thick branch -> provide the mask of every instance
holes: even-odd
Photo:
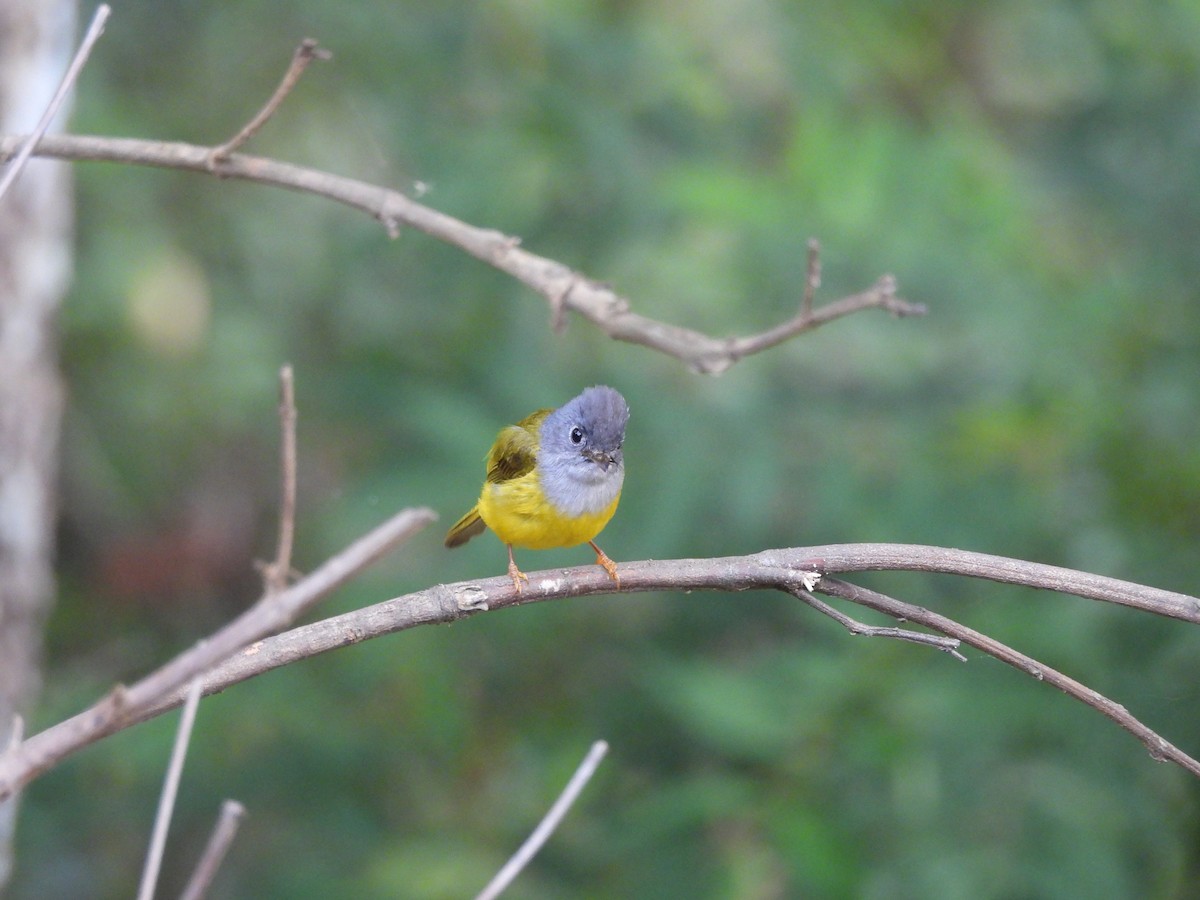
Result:
[[[1194,622],[1200,621],[1200,599],[1101,576],[996,556],[920,545],[847,544],[765,551],[745,557],[630,562],[620,564],[622,592],[673,590],[722,590],[777,589],[791,592],[814,585],[814,572],[824,576],[873,570],[901,570],[949,573],[1062,592]],[[343,646],[425,624],[448,623],[479,612],[544,600],[613,593],[613,582],[603,571],[592,566],[530,574],[530,582],[519,595],[507,576],[432,587],[254,642],[203,674],[206,695],[287,664]],[[103,705],[28,738],[0,761],[0,796],[36,777],[60,759],[96,739],[180,705],[183,698],[182,686],[152,702],[128,710],[118,719],[94,719],[103,712]],[[1017,653],[979,634],[948,620],[907,604],[891,608],[877,601],[874,607],[887,614],[916,621],[989,652],[1002,647],[1011,657],[994,654],[1041,680],[1051,670]],[[1120,723],[1141,738],[1158,758],[1169,759],[1200,776],[1200,765],[1132,717]],[[872,593],[851,585],[858,594],[850,597],[835,580],[822,576],[815,589],[861,602]],[[280,596],[302,589],[317,572]],[[1121,708],[1099,695],[1089,692],[1112,709]],[[1081,685],[1076,698],[1090,691]]]
[[[546,299],[556,320],[564,308],[575,311],[615,339],[640,344],[678,358],[699,373],[720,374],[742,358],[761,351],[841,317],[866,309],[881,308],[897,316],[923,315],[926,308],[897,297],[892,276],[882,276],[873,287],[812,310],[802,307],[799,315],[760,334],[743,337],[715,338],[694,330],[650,319],[631,311],[629,301],[606,285],[592,280],[562,264],[521,249],[518,238],[468,224],[419,203],[398,192],[367,183],[274,160],[238,154],[215,158],[211,148],[179,143],[69,135],[44,136],[34,153],[59,159],[105,161],[170,168],[256,182],[314,194],[363,211],[380,220],[393,235],[405,224],[461,249],[527,285]],[[0,136],[0,161],[13,154],[22,138]]]

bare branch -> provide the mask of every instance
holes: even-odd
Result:
[[[814,572],[823,573],[817,590],[831,594],[842,590],[829,574],[885,570],[940,572],[1052,590],[1200,623],[1200,599],[1089,573],[978,553],[918,545],[844,544],[771,550],[740,557],[622,562],[621,592],[774,589],[787,591],[814,586]],[[593,566],[531,573],[528,585],[518,594],[507,576],[432,587],[300,627],[257,642],[221,662],[203,675],[206,696],[281,666],[337,648],[421,625],[452,622],[480,612],[544,600],[614,593],[612,580]],[[87,719],[84,713],[27,739],[17,755],[0,759],[0,797],[10,785],[22,785],[83,744],[176,707],[184,700],[180,689],[127,713],[118,725],[108,724],[96,733],[61,750],[64,729],[70,735],[73,721]],[[907,618],[979,647],[951,629],[963,627],[916,607],[883,597],[873,608],[897,618]],[[1200,776],[1200,764],[1132,718],[1121,723],[1159,754]],[[1023,670],[1036,677],[1051,669],[1035,662]],[[855,587],[857,597],[866,597],[865,589]],[[974,640],[991,640],[971,631]],[[32,769],[32,761],[50,760]]]
[[[111,10],[107,4],[102,4],[96,9],[89,27],[59,86],[34,129],[21,146],[0,181],[0,199],[4,196],[34,151],[37,144],[48,129],[87,60],[94,45],[102,34]]]
[[[75,751],[148,716],[150,710],[161,707],[165,698],[176,698],[179,687],[255,641],[278,630],[343,585],[375,561],[436,519],[436,514],[424,507],[403,510],[322,564],[319,568],[279,593],[265,594],[255,605],[233,621],[130,687],[119,686],[92,707],[31,737],[0,757],[0,800],[4,798]],[[182,696],[170,705],[179,706]]]
[[[222,805],[218,820],[199,862],[179,900],[201,900],[206,895],[235,836],[246,808],[236,800],[226,800]]]
[[[802,587],[796,586],[789,592],[811,607],[833,619],[845,627],[852,635],[875,636],[892,638],[934,647],[947,653],[962,662],[968,661],[957,649],[960,644],[958,639],[893,627],[883,626],[873,626],[860,622],[845,614],[816,597]]]
[[[281,504],[277,552],[274,562],[262,566],[267,594],[276,593],[286,588],[291,570],[291,559],[295,529],[297,456],[296,441],[296,425],[297,413],[295,404],[293,371],[291,365],[285,365],[280,372],[280,402],[279,411],[281,431]]]
[[[730,364],[744,357],[769,349],[806,332],[811,331],[829,322],[866,309],[877,308],[887,311],[898,317],[918,316],[927,313],[923,305],[911,303],[897,296],[895,279],[890,275],[884,275],[870,288],[865,291],[845,297],[825,305],[807,314],[803,312],[789,320],[760,334],[742,338],[729,339],[726,351]]]
[[[305,70],[314,59],[327,60],[332,59],[332,54],[327,50],[318,47],[318,41],[306,37],[295,50],[290,64],[276,90],[259,112],[231,139],[210,151],[207,163],[210,170],[215,170],[218,164],[243,145],[261,129],[294,88]]]
[[[558,826],[594,774],[608,750],[608,744],[603,740],[595,742],[558,798],[535,829],[517,851],[477,896],[475,900],[494,900],[507,888],[520,872],[533,858]]]
[[[201,694],[201,681],[197,678],[190,684],[160,798],[138,894],[138,900],[152,900],[156,887],[177,792]]]
[[[756,336],[715,338],[691,329],[654,320],[632,312],[630,302],[611,288],[557,262],[522,249],[519,239],[494,230],[473,226],[421,204],[400,193],[371,184],[270,159],[234,153],[219,163],[216,172],[220,177],[282,187],[320,196],[365,212],[381,221],[392,236],[405,224],[456,247],[515,278],[544,297],[550,307],[553,321],[560,325],[562,310],[573,310],[614,339],[643,345],[677,358],[697,372],[718,375],[742,359],[845,316],[877,307],[900,317],[926,314],[925,307],[897,297],[895,279],[884,275],[872,287],[793,318]],[[36,146],[37,154],[63,159],[105,161],[170,168],[209,174],[210,149],[187,144],[82,136],[48,135]],[[20,138],[0,136],[0,160],[12,152]]]

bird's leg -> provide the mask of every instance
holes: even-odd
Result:
[[[522,591],[521,581],[528,583],[528,576],[524,573],[520,571],[515,562],[512,545],[508,543],[507,547],[509,560],[508,567],[508,573],[518,594]]]
[[[620,589],[620,579],[617,570],[617,566],[615,562],[593,541],[588,542],[597,555],[596,564],[602,567],[616,584],[617,588]]]

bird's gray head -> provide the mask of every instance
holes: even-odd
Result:
[[[575,516],[602,511],[617,497],[623,483],[623,466],[622,445],[629,414],[628,406],[619,392],[607,386],[595,386],[587,389],[564,405],[547,415],[541,426],[539,437],[538,467],[543,488],[551,502],[563,513]]]

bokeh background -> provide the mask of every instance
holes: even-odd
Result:
[[[807,237],[822,240],[825,301],[895,273],[905,297],[930,306],[925,320],[859,314],[707,379],[647,349],[612,342],[579,319],[555,336],[544,301],[483,264],[411,230],[393,241],[370,219],[316,198],[170,171],[78,164],[78,272],[61,321],[69,394],[64,447],[58,603],[50,625],[47,682],[33,728],[49,725],[184,648],[246,607],[258,592],[253,560],[272,555],[277,501],[277,369],[294,363],[301,423],[297,566],[307,570],[402,506],[431,504],[443,519],[320,609],[335,614],[435,583],[502,573],[504,549],[490,534],[451,554],[440,545],[444,528],[472,503],[497,428],[597,381],[619,387],[631,404],[625,498],[602,543],[616,560],[729,554],[843,540],[933,543],[1049,562],[1196,594],[1200,506],[1200,6],[1191,2],[1005,0],[988,4],[686,0],[318,3],[122,1],[80,82],[73,131],[215,144],[235,132],[274,88],[298,40],[313,36],[336,57],[312,70],[249,150],[403,189],[463,220],[520,236],[527,247],[616,286],[644,314],[719,334],[757,331],[792,313],[802,288]],[[202,703],[167,852],[164,894],[180,889],[226,796],[250,809],[214,897],[470,897],[515,849],[597,737],[611,742],[611,755],[559,832],[510,892],[512,898],[1193,897],[1200,870],[1200,786],[1091,711],[974,651],[965,666],[924,647],[857,638],[784,596],[645,594],[544,604],[388,637],[288,667]],[[1087,601],[949,578],[893,575],[863,581],[967,622],[1108,693],[1184,749],[1200,753],[1200,631]],[[23,805],[12,897],[127,897],[134,891],[177,718],[173,714],[91,747],[30,787]],[[580,549],[522,556],[526,569],[588,562]]]

